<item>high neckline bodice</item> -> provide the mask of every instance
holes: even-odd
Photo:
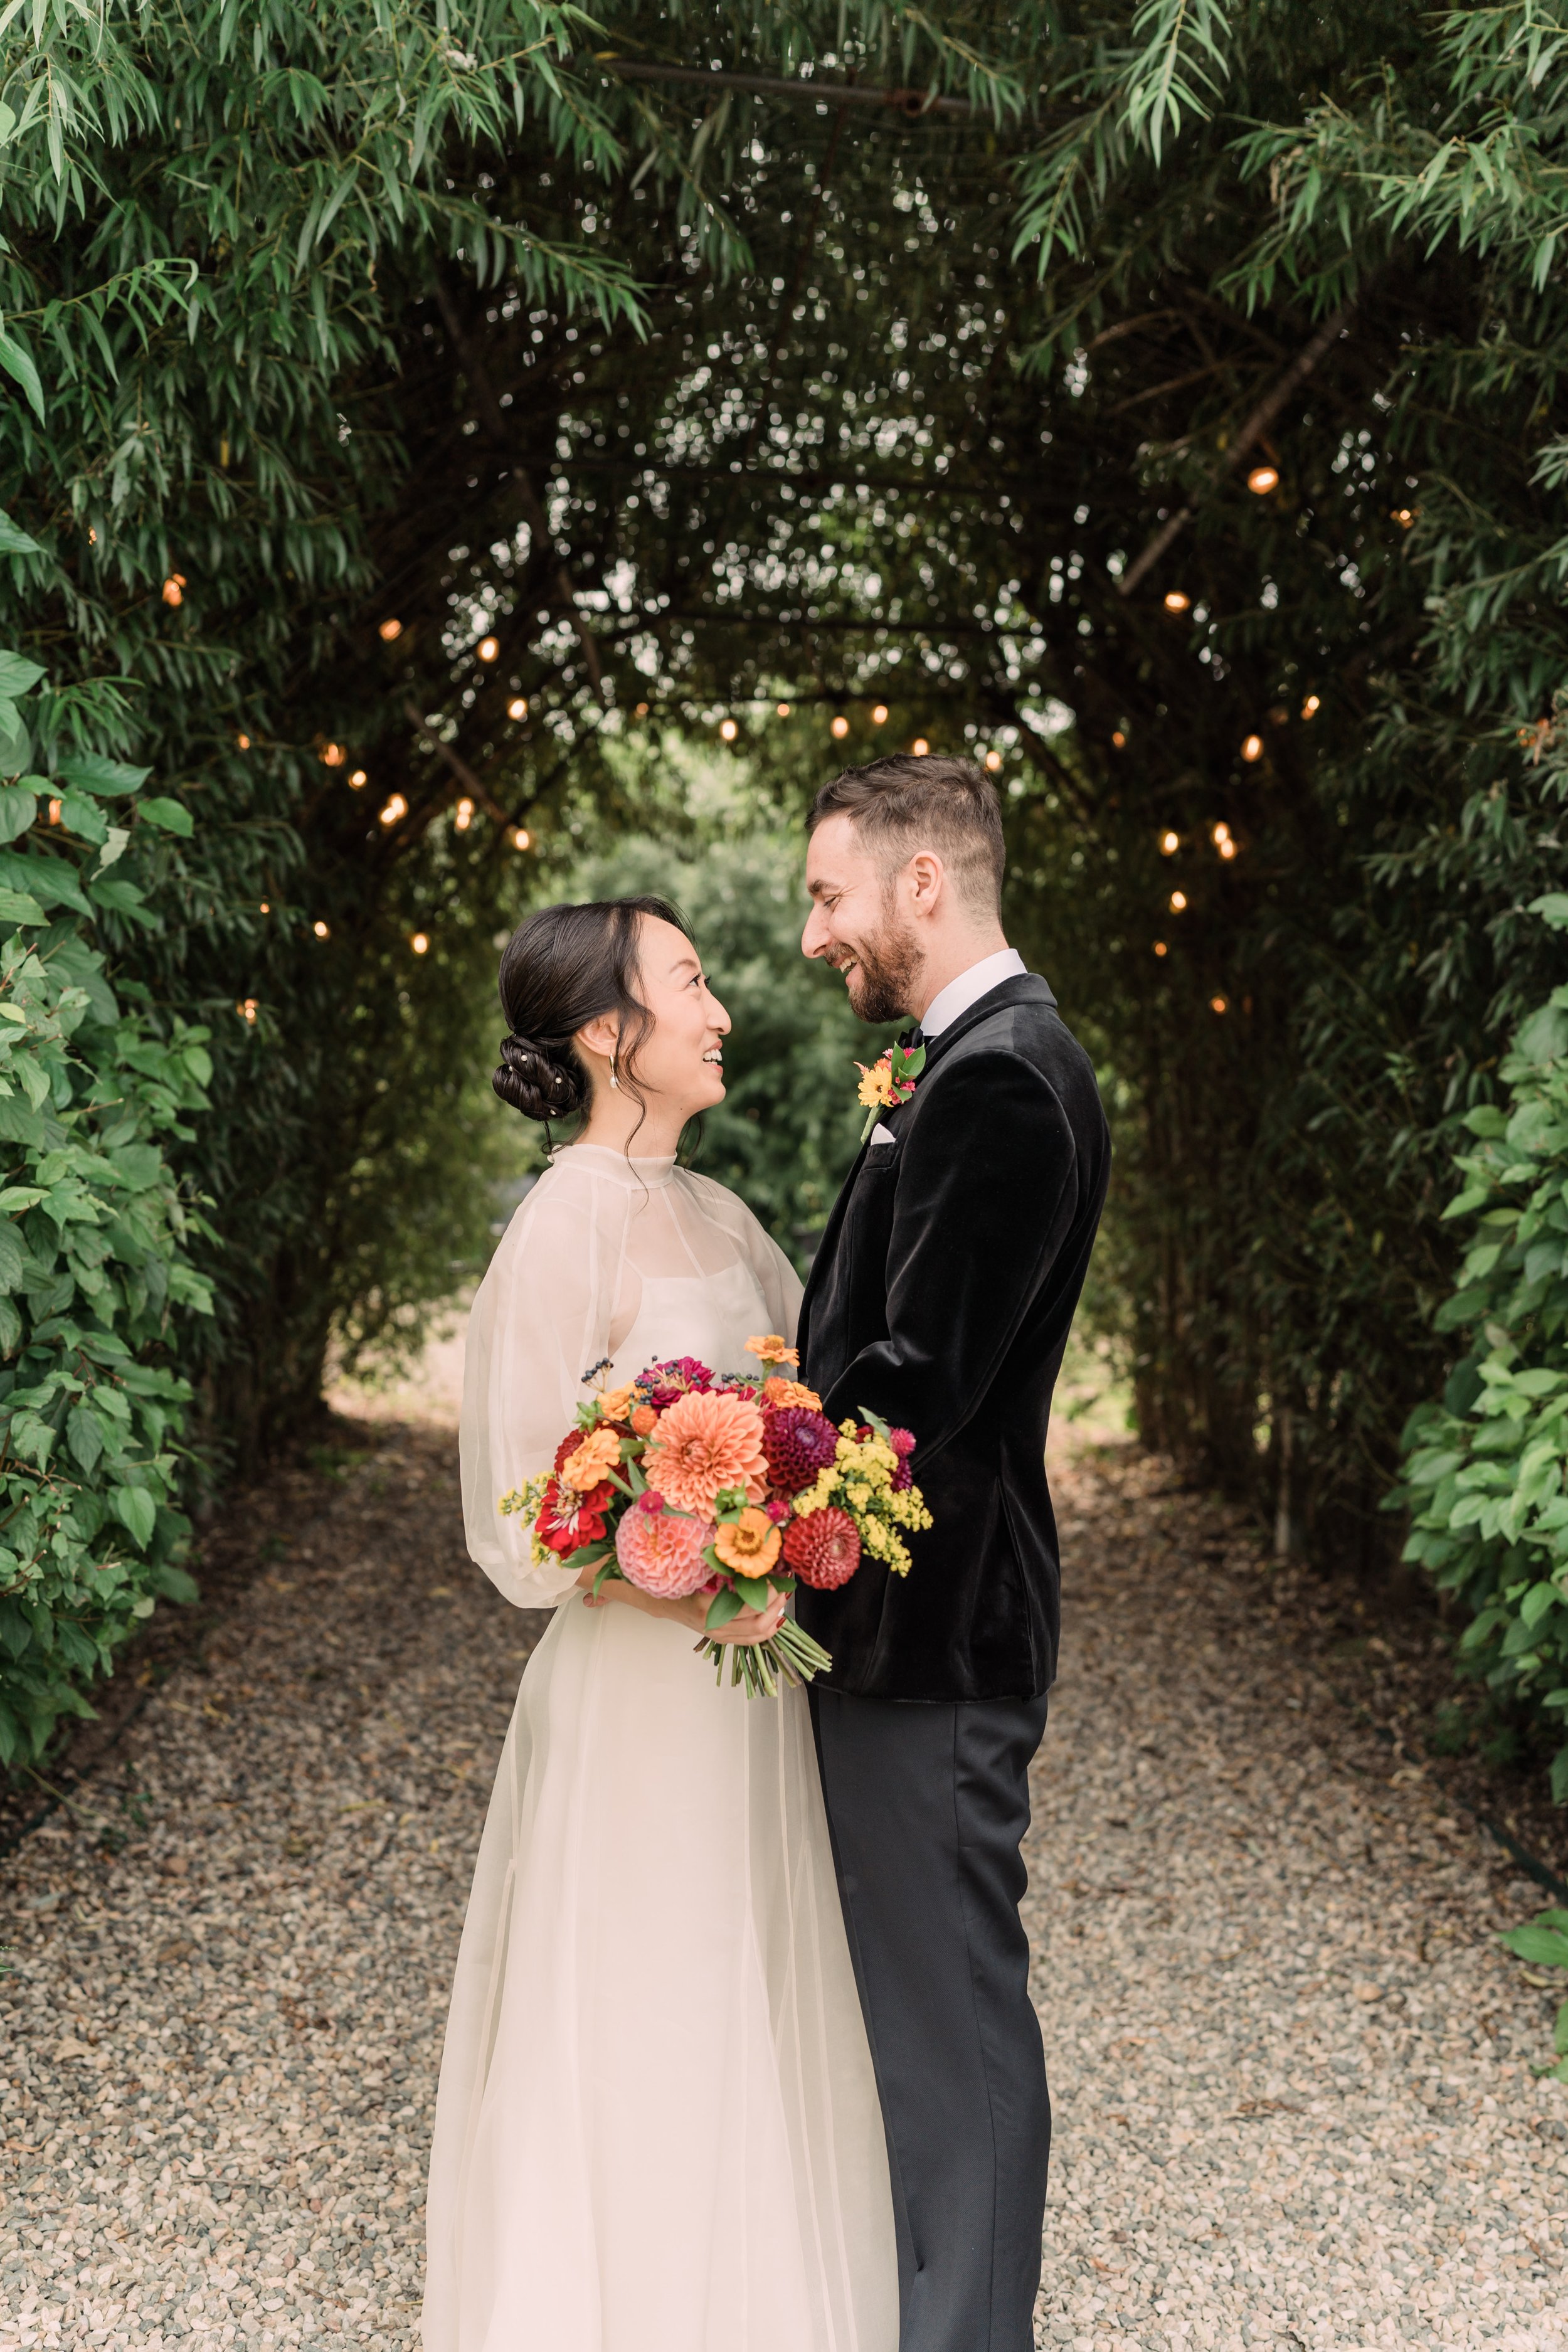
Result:
[[[615,1149],[581,1142],[560,1148],[552,1157],[552,1168],[574,1164],[635,1189],[657,1189],[671,1181],[676,1163],[674,1155],[641,1157],[628,1156]]]

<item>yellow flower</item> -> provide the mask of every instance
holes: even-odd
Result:
[[[762,1509],[748,1507],[735,1522],[721,1522],[714,1534],[713,1548],[721,1560],[731,1572],[752,1578],[764,1577],[778,1557],[782,1541],[781,1533]]]
[[[799,1365],[798,1350],[788,1346],[781,1334],[768,1334],[750,1337],[744,1344],[745,1350],[763,1361]]]
[[[564,1461],[558,1475],[563,1484],[581,1493],[587,1493],[601,1483],[607,1472],[618,1466],[620,1456],[620,1436],[615,1429],[602,1423],[590,1430],[580,1444]]]
[[[598,1401],[600,1412],[604,1421],[625,1423],[632,1408],[635,1389],[633,1383],[626,1383],[619,1388],[602,1393]]]
[[[869,1067],[856,1063],[862,1076],[858,1090],[858,1097],[861,1105],[868,1108],[891,1106],[900,1099],[895,1090],[889,1065],[883,1060]]]

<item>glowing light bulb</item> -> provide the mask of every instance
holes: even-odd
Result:
[[[1113,730],[1111,740],[1113,746],[1119,750],[1125,747],[1127,738],[1123,730]]]
[[[1247,478],[1248,489],[1257,495],[1265,495],[1273,490],[1279,484],[1279,477],[1277,469],[1269,464],[1252,468]]]
[[[457,802],[454,815],[455,829],[460,832],[468,830],[471,824],[474,814],[474,803],[470,798],[463,797]]]
[[[391,826],[399,821],[407,812],[407,802],[402,794],[394,793],[379,813],[379,821],[384,826]]]
[[[1217,1014],[1224,1014],[1227,1009],[1227,999],[1223,995],[1217,994],[1209,999],[1211,1010]]]
[[[382,640],[389,643],[395,640],[401,634],[404,625],[400,619],[389,617],[380,624],[378,633]]]
[[[1321,708],[1321,698],[1315,694],[1310,694],[1305,698],[1301,709],[1301,716],[1304,720],[1311,719]]]
[[[999,772],[1003,764],[1002,755],[994,749],[986,752],[984,761],[985,768],[992,772]]]
[[[735,741],[738,732],[737,723],[733,719],[726,718],[721,723],[719,730],[721,740],[728,743]]]
[[[89,526],[88,532],[89,545],[96,545],[98,537],[95,527]]]
[[[237,1003],[236,1012],[248,1024],[253,1025],[257,1020],[258,1010],[258,1001],[254,998],[247,998]]]
[[[525,851],[531,846],[531,835],[525,827],[516,827],[511,835],[514,847],[521,852]]]
[[[1167,944],[1162,940],[1156,940],[1153,944],[1153,952],[1157,958],[1164,958],[1168,952]]]
[[[1166,593],[1163,600],[1165,610],[1175,615],[1189,610],[1192,599],[1181,590],[1173,590]]]
[[[1233,859],[1237,853],[1237,846],[1234,839],[1228,835],[1217,841],[1216,845],[1219,856],[1226,860]]]
[[[776,706],[776,714],[782,718],[787,718],[791,711],[791,705],[785,701],[781,701]]]
[[[510,699],[507,706],[508,716],[514,720],[521,720],[528,717],[529,706],[526,697],[517,696]],[[638,706],[639,713],[645,713],[647,709],[646,705]]]
[[[1176,912],[1184,911],[1187,905],[1186,897],[1181,890],[1172,892],[1168,902],[1171,910]]]
[[[270,915],[270,904],[267,901],[261,901],[258,906],[258,912],[264,916]]]
[[[330,936],[330,927],[325,921],[318,919],[312,925],[313,933],[318,939],[324,940]]]
[[[923,757],[929,754],[930,748],[929,741],[923,738],[916,738],[911,746],[912,755],[916,757]]]
[[[335,767],[342,764],[346,757],[344,748],[335,742],[328,742],[321,751],[322,762],[330,767]]]
[[[352,772],[348,780],[352,789],[358,790],[362,789],[367,784],[368,779],[367,772],[362,769],[357,769]]]
[[[1180,836],[1175,831],[1168,829],[1161,834],[1159,845],[1162,855],[1168,856],[1174,855],[1180,845]]]
[[[410,943],[413,952],[416,955],[424,955],[428,950],[430,943],[428,936],[424,931],[417,931],[411,935]]]
[[[1255,762],[1262,756],[1263,745],[1261,737],[1255,733],[1249,733],[1244,740],[1240,749],[1240,756],[1245,762]]]
[[[241,751],[247,751],[251,745],[251,740],[248,734],[242,731],[237,734],[236,740],[237,747]]]
[[[1224,821],[1216,821],[1211,827],[1211,839],[1217,845],[1229,837],[1228,824]]]
[[[62,803],[59,798],[53,798],[48,801],[47,813],[47,821],[50,825],[58,825],[61,821]]]
[[[879,703],[872,709],[871,719],[873,725],[881,726],[886,722],[889,715],[889,706],[884,703]]]
[[[175,572],[166,578],[162,586],[162,599],[169,607],[177,608],[183,604],[183,592],[187,583],[185,576]]]
[[[843,740],[849,731],[849,721],[844,715],[838,714],[832,719],[829,731],[836,740]]]
[[[476,649],[479,660],[487,663],[492,662],[498,657],[500,650],[499,640],[492,635],[488,635],[480,640]]]
[[[636,715],[641,717],[648,715],[649,707],[647,702],[639,702],[636,707]]]
[[[1403,529],[1409,529],[1415,519],[1415,511],[1408,509],[1393,510],[1392,517]]]

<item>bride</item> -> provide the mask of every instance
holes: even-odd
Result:
[[[685,1123],[723,1098],[722,1041],[730,1027],[676,910],[655,898],[546,908],[525,922],[505,949],[500,991],[510,1026],[495,1090],[528,1118],[582,1120],[512,1220],[474,1303],[460,1433],[468,1549],[510,1602],[555,1612],[523,1675],[480,1845],[457,1968],[440,2077],[429,2188],[425,2352],[894,2352],[899,2297],[885,2138],[835,1879],[805,1693],[751,1700],[692,1654],[706,1597],[665,1601],[613,1580],[596,1601],[570,1570],[532,1565],[526,1522],[497,1513],[500,1496],[550,1466],[595,1366],[616,1386],[654,1361],[695,1355],[718,1373],[743,1367],[748,1336],[794,1331],[801,1288],[788,1262],[734,1195],[675,1164]],[[718,1638],[755,1643],[774,1631],[784,1603],[742,1612]]]

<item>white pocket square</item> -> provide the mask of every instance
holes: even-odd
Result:
[[[896,1139],[894,1133],[879,1121],[872,1131],[869,1140],[871,1146],[894,1144]]]

